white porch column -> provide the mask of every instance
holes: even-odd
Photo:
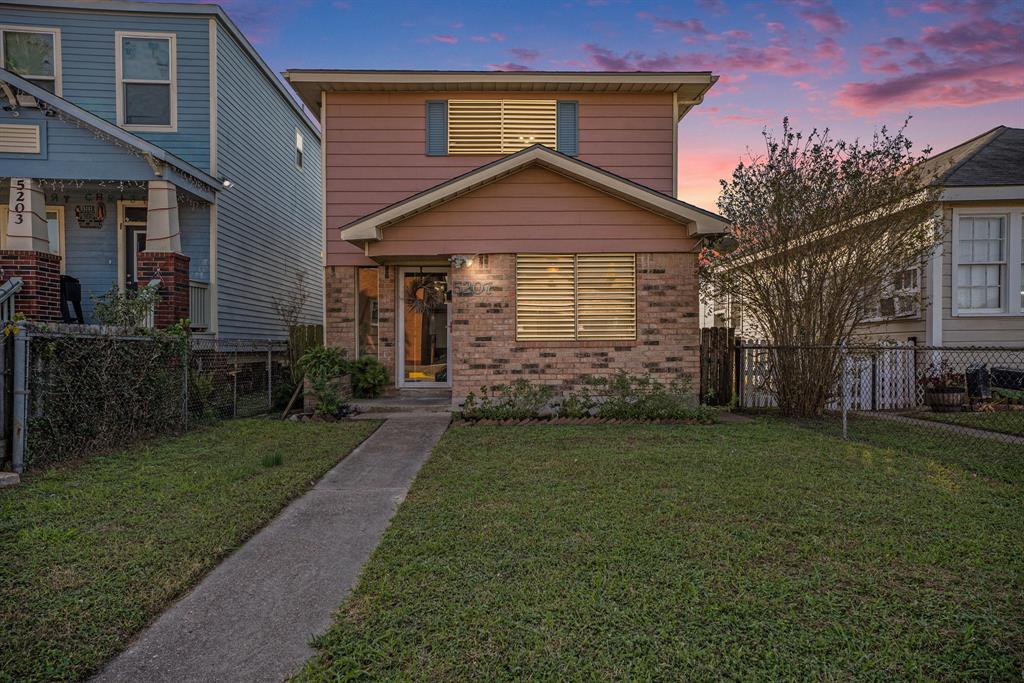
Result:
[[[171,183],[164,180],[149,180],[148,185],[148,191],[146,237],[146,252],[171,253],[181,253],[180,231],[176,187]]]
[[[11,178],[10,194],[6,238],[4,248],[9,250],[49,252],[48,228],[46,218],[45,195],[37,181],[29,178]]]

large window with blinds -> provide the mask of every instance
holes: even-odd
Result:
[[[636,338],[636,273],[635,254],[611,253],[603,254],[520,254],[516,256],[516,340],[631,340]]]
[[[448,154],[506,154],[518,151],[535,144],[542,144],[555,149],[557,141],[557,102],[553,100],[448,100]]]

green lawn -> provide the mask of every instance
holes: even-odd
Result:
[[[211,428],[34,475],[17,488],[0,491],[0,657],[0,680],[11,681],[79,679],[117,652],[166,605],[267,522],[290,500],[295,498],[374,430],[375,422],[295,423],[259,419],[224,422]]]
[[[1024,411],[965,412],[948,413],[925,411],[911,413],[914,418],[929,420],[971,428],[987,430],[1020,436],[1024,436]]]
[[[882,445],[849,442],[781,421],[762,419],[754,423],[711,426],[462,427],[449,430],[423,469],[331,631],[315,642],[318,652],[299,680],[708,680],[788,680],[1021,679],[1024,655],[1024,460],[1016,447],[944,445],[925,431],[912,452],[891,450],[884,443],[909,444],[914,431],[855,419],[850,433],[868,435]]]

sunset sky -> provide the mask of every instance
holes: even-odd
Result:
[[[387,69],[710,70],[722,77],[701,106],[688,113],[680,125],[680,198],[713,210],[720,178],[727,176],[743,154],[761,149],[761,131],[766,125],[777,129],[784,114],[799,128],[827,127],[843,138],[867,137],[880,125],[898,126],[909,113],[913,115],[908,135],[920,146],[942,150],[1000,124],[1024,128],[1024,2],[931,0],[829,3],[825,0],[699,0],[667,3],[638,0],[579,0],[563,2],[388,2],[384,0],[224,0],[221,4],[277,72],[289,68]]]

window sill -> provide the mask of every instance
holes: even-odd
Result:
[[[989,310],[985,311],[958,311],[952,313],[952,317],[957,318],[1001,317],[1020,317],[1024,316],[1024,311],[1008,311]]]
[[[638,339],[623,339],[621,340],[531,340],[515,341],[514,346],[518,348],[542,349],[561,348],[591,348],[637,346],[643,345]]]
[[[177,126],[175,125],[164,126],[150,125],[119,124],[121,128],[127,131],[134,132],[177,132]]]

